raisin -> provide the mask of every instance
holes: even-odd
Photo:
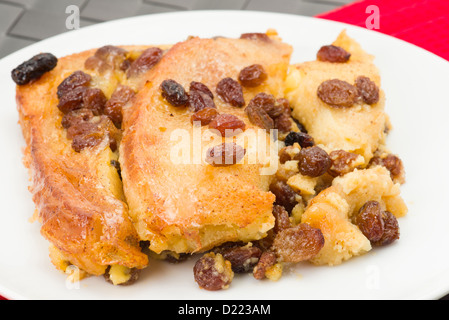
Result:
[[[198,283],[199,287],[210,291],[214,291],[218,290],[225,289],[231,284],[234,274],[231,268],[231,263],[225,260],[221,254],[216,254],[211,252],[205,254],[196,262],[193,270],[194,274],[194,280]]]
[[[209,124],[209,128],[217,130],[221,133],[222,137],[230,137],[235,135],[239,133],[244,130],[246,126],[244,122],[236,116],[231,114],[220,114],[215,116]]]
[[[399,230],[399,226],[398,222],[396,218],[391,212],[387,211],[383,211],[382,214],[382,218],[384,222],[384,232],[380,240],[374,242],[373,245],[378,246],[384,246],[390,244],[396,240],[399,239],[400,234]]]
[[[281,230],[291,227],[291,222],[289,218],[289,214],[286,209],[282,206],[278,205],[274,205],[273,208],[273,215],[275,218],[275,225],[273,229],[274,232],[277,233]]]
[[[354,224],[356,224],[362,233],[367,237],[370,242],[375,242],[380,240],[384,232],[384,222],[382,218],[382,210],[379,202],[375,201],[368,201],[360,208],[357,214],[353,219]]]
[[[11,76],[14,82],[18,85],[24,85],[30,83],[31,81],[39,79],[43,74],[52,70],[56,67],[58,60],[55,56],[49,53],[41,53],[24,62],[11,71]]]
[[[265,33],[243,33],[242,35],[241,33],[240,39],[246,39],[256,41],[270,42],[271,40],[267,34]]]
[[[254,246],[250,246],[246,245],[248,246],[244,246],[238,247],[239,246],[228,248],[221,252],[224,259],[231,262],[233,272],[238,273],[243,273],[252,272],[255,265],[257,264],[262,253],[262,250]]]
[[[377,103],[379,100],[379,89],[375,82],[374,82],[367,77],[363,76],[359,76],[355,81],[355,85],[358,91],[359,96],[361,96],[364,102],[371,105]]]
[[[63,127],[63,128],[67,129],[72,126],[75,126],[81,122],[86,122],[91,120],[94,116],[93,111],[85,108],[81,109],[75,110],[63,115],[63,117],[61,123]]]
[[[385,158],[377,157],[379,156],[373,157],[370,161],[370,165],[380,165],[385,167],[390,173],[390,175],[393,181],[403,183],[405,179],[404,177],[405,175],[403,163],[401,159],[397,156],[393,154],[388,154]]]
[[[315,144],[314,140],[309,134],[301,132],[297,132],[291,131],[285,138],[284,142],[286,146],[290,146],[294,144],[294,143],[298,143],[301,147],[301,148],[305,148],[314,146]]]
[[[250,103],[245,109],[246,112],[250,121],[250,122],[259,127],[267,130],[274,129],[274,121],[264,109],[259,107],[259,106]]]
[[[317,59],[320,61],[343,63],[348,61],[351,55],[351,54],[347,52],[347,51],[340,47],[332,45],[327,45],[322,47],[321,47],[317,54]]]
[[[189,98],[188,96],[190,108],[195,112],[196,112],[206,108],[216,108],[215,104],[212,98],[206,92],[194,90],[189,92]]]
[[[299,162],[298,164],[299,172],[304,175],[311,177],[317,177],[322,175],[326,173],[331,166],[332,162],[329,156],[326,151],[317,146],[311,146],[313,147],[303,148],[299,151],[298,158]]]
[[[331,152],[330,151],[329,156],[332,162],[331,166],[328,171],[329,174],[334,177],[341,176],[354,170],[356,168],[351,164],[360,156],[354,153],[348,152],[344,150],[335,150]]]
[[[291,108],[288,100],[284,98],[281,98],[276,100],[274,108],[271,113],[270,116],[274,117],[274,118],[279,116],[283,114],[288,114],[286,115],[291,116]]]
[[[118,68],[122,62],[122,61],[126,59],[126,57],[127,51],[124,49],[116,46],[110,45],[106,45],[96,50],[95,54],[94,56],[110,65],[115,68]]]
[[[206,154],[206,162],[214,166],[228,166],[233,165],[242,160],[246,152],[246,150],[240,146],[233,142],[231,143],[223,143],[215,147],[209,148]]]
[[[89,74],[87,74],[82,71],[75,71],[60,83],[57,89],[57,95],[60,100],[64,95],[78,87],[86,87],[89,85],[92,78]]]
[[[112,67],[107,63],[99,58],[95,56],[92,56],[87,59],[86,60],[84,64],[85,69],[98,71],[98,73],[102,74],[111,69]]]
[[[111,160],[110,163],[117,171],[118,174],[120,179],[122,180],[121,171],[121,166],[119,161],[115,160]]]
[[[184,89],[182,85],[173,80],[169,79],[162,82],[160,87],[162,92],[162,96],[173,106],[178,107],[185,106],[188,104],[189,100],[188,96]]]
[[[243,107],[245,104],[242,88],[240,84],[235,80],[229,77],[223,79],[217,84],[216,91],[223,101],[232,105],[236,107]]]
[[[101,90],[97,88],[89,88],[84,92],[83,97],[83,104],[84,108],[91,109],[94,115],[98,115],[102,114],[104,109],[107,102],[107,99],[102,90]]]
[[[200,82],[193,81],[190,83],[189,92],[196,91],[202,92],[205,93],[210,96],[211,99],[214,99],[214,96],[210,89],[204,84]]]
[[[255,279],[260,280],[264,279],[267,269],[276,264],[277,260],[275,253],[270,251],[267,251],[263,252],[257,264],[254,268],[253,271],[253,275]]]
[[[274,128],[279,130],[281,133],[285,133],[290,131],[292,126],[291,117],[287,114],[281,114],[281,115],[274,119]]]
[[[341,108],[349,107],[353,106],[359,96],[357,88],[345,81],[337,79],[333,79],[331,80],[327,80],[320,84],[317,90],[317,94],[320,99],[327,104],[333,107]]]
[[[205,108],[196,112],[191,116],[191,120],[192,124],[196,121],[200,121],[201,126],[207,125],[219,114],[216,108]]]
[[[258,64],[254,64],[247,67],[246,67],[240,71],[238,78],[241,84],[246,87],[256,87],[262,84],[268,77],[268,75],[262,65]]]
[[[130,87],[123,85],[118,85],[118,86],[113,93],[111,97],[107,102],[104,109],[104,114],[108,116],[112,121],[117,128],[121,128],[121,125],[123,117],[122,113],[122,109],[127,102],[132,99],[135,93]]]
[[[57,106],[61,112],[66,113],[83,107],[84,95],[84,94],[87,90],[87,87],[79,86],[81,87],[75,87],[74,89],[70,91],[65,93],[59,100],[59,102]]]
[[[296,124],[299,130],[304,133],[308,133],[308,132],[304,125],[298,120],[293,117],[292,118],[292,119]]]
[[[152,68],[161,60],[163,53],[161,49],[156,47],[152,47],[145,50],[130,66],[127,72],[127,77],[129,78],[138,76],[146,72]]]
[[[298,203],[296,199],[297,194],[289,185],[284,182],[280,180],[276,180],[271,183],[269,187],[270,192],[271,192],[276,196],[275,204],[284,207],[289,214],[290,214],[295,205]]]
[[[257,94],[254,98],[250,100],[248,106],[253,106],[262,109],[272,118],[273,118],[280,115],[284,110],[283,106],[279,107],[279,104],[276,109],[275,103],[276,105],[276,100],[274,96],[273,95],[262,92]]]
[[[104,137],[98,132],[91,132],[84,135],[77,135],[73,137],[72,144],[72,148],[77,152],[81,152],[83,149],[96,146],[102,142]]]
[[[81,121],[75,125],[70,126],[67,130],[67,137],[73,139],[72,144],[72,148],[77,152],[79,152],[86,148],[99,145],[104,139],[108,139],[111,150],[114,151],[117,147],[118,132],[114,125],[107,116],[102,115],[102,116],[94,118],[88,121]]]
[[[324,245],[324,237],[320,229],[314,228],[305,223],[301,223],[293,227],[280,230],[275,237],[272,248],[281,261],[288,262],[299,262],[311,259],[318,253]]]

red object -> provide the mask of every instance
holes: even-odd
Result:
[[[449,0],[443,0],[364,0],[349,4],[326,13],[321,14],[315,17],[342,22],[362,27],[380,32],[403,40],[416,45],[429,51],[449,61]],[[378,11],[378,26],[374,26],[375,18]]]

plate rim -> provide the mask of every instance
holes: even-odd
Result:
[[[108,21],[89,26],[84,27],[78,30],[70,31],[47,38],[27,46],[0,59],[0,66],[5,61],[9,60],[23,52],[31,50],[35,47],[39,47],[49,42],[55,41],[59,38],[67,37],[71,33],[83,30],[89,30],[107,25],[125,23],[132,20],[144,20],[156,16],[170,16],[183,15],[224,14],[263,15],[290,16],[289,17],[307,20],[320,20],[324,23],[329,23],[339,25],[343,28],[359,29],[365,32],[370,32],[374,33],[380,38],[390,39],[388,41],[400,42],[406,46],[420,52],[420,54],[431,55],[432,59],[436,59],[445,63],[449,68],[449,61],[427,50],[416,45],[383,33],[366,29],[362,27],[352,25],[342,22],[320,18],[311,17],[293,14],[279,13],[274,13],[263,11],[239,10],[197,10],[193,11],[181,11],[162,13],[143,15]],[[4,286],[0,282],[0,294],[9,299],[16,299],[24,300],[29,299],[24,295]],[[427,296],[423,294],[423,299],[435,299],[440,298],[449,292],[448,285],[444,290],[442,285],[441,288],[433,288],[432,292],[427,292]]]

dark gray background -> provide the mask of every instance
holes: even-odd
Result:
[[[0,0],[0,58],[35,42],[57,34],[69,31],[66,27],[66,20],[68,16],[65,9],[70,5],[77,5],[80,9],[80,28],[86,26],[106,21],[140,15],[177,11],[222,9],[233,10],[250,10],[276,12],[313,16],[336,8],[354,1],[352,0]]]

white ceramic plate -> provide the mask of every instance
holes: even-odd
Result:
[[[449,172],[448,168],[449,110],[448,99],[449,63],[426,51],[396,39],[360,28],[329,21],[298,16],[244,11],[198,11],[145,16],[105,23],[70,32],[48,39],[16,52],[0,61],[0,88],[1,106],[0,129],[1,170],[0,197],[3,208],[0,212],[0,294],[12,299],[338,299],[437,299],[449,292],[449,255],[446,248],[449,243]],[[176,265],[154,261],[143,273],[139,282],[129,287],[114,287],[104,281],[102,277],[92,277],[75,284],[67,283],[65,275],[55,270],[48,258],[48,243],[39,235],[39,224],[28,222],[35,208],[27,188],[29,183],[26,170],[22,164],[22,149],[24,143],[19,126],[15,103],[15,89],[9,72],[23,61],[40,52],[53,52],[57,57],[108,44],[154,44],[173,43],[185,39],[190,35],[209,37],[218,35],[236,37],[245,32],[263,32],[274,27],[283,39],[295,47],[292,63],[314,59],[316,52],[322,45],[331,43],[343,28],[369,52],[375,55],[387,97],[387,109],[394,127],[388,142],[391,149],[404,160],[408,181],[402,188],[402,193],[409,207],[409,216],[400,219],[401,239],[391,246],[375,250],[335,267],[316,267],[306,263],[298,265],[277,282],[257,281],[249,275],[237,276],[228,290],[210,292],[199,289],[193,278],[193,260]]]

